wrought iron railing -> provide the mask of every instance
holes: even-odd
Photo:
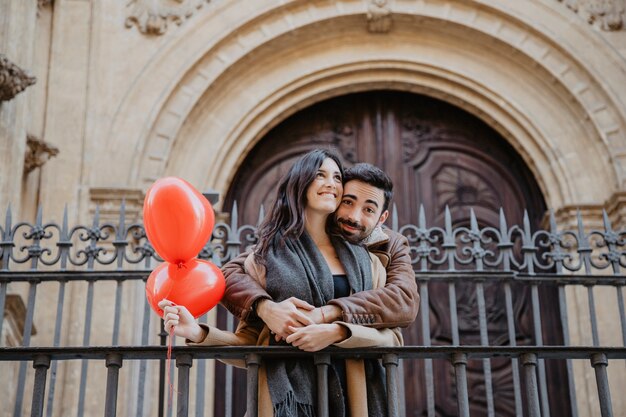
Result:
[[[626,359],[626,319],[623,290],[626,285],[626,230],[614,230],[605,212],[601,230],[586,230],[579,214],[575,230],[559,230],[551,214],[549,230],[532,231],[527,215],[521,225],[509,226],[502,211],[498,227],[480,227],[473,211],[469,216],[469,226],[453,226],[450,212],[446,209],[443,226],[428,226],[421,208],[417,224],[400,227],[392,214],[390,226],[408,238],[421,297],[421,312],[429,311],[429,292],[437,285],[447,286],[450,336],[449,346],[432,346],[430,314],[420,314],[421,346],[341,352],[330,349],[331,354],[380,357],[393,354],[406,361],[418,361],[422,364],[427,416],[434,416],[436,412],[433,360],[446,359],[454,371],[459,415],[470,415],[466,372],[467,360],[481,359],[487,415],[496,415],[498,402],[494,397],[491,369],[493,359],[503,357],[511,359],[515,415],[549,416],[550,410],[545,359],[566,361],[571,415],[577,415],[576,383],[572,360],[587,359],[596,371],[600,410],[603,416],[612,415],[609,385],[606,372],[609,360]],[[117,222],[101,222],[98,208],[91,226],[69,226],[67,209],[61,223],[44,223],[39,209],[35,223],[14,222],[8,209],[0,234],[0,311],[5,311],[9,294],[17,294],[26,299],[19,346],[0,347],[0,360],[4,364],[19,364],[11,400],[1,407],[13,407],[13,416],[20,416],[26,408],[24,398],[32,390],[31,415],[60,415],[55,408],[57,367],[71,359],[81,359],[76,404],[71,407],[71,414],[84,416],[86,407],[89,363],[103,359],[109,372],[104,415],[116,415],[118,371],[124,361],[132,361],[133,398],[126,412],[130,416],[156,414],[156,408],[147,404],[146,390],[152,390],[151,373],[165,375],[165,361],[157,361],[158,371],[149,360],[165,358],[165,348],[153,346],[164,343],[165,337],[142,295],[143,282],[159,259],[147,240],[141,223],[128,224],[123,203]],[[176,347],[173,354],[178,360],[179,393],[189,393],[188,367],[195,361],[194,403],[196,415],[203,415],[206,407],[205,380],[210,371],[202,359],[276,354],[273,349],[250,348],[223,348],[195,349]],[[212,238],[198,256],[221,265],[255,242],[255,226],[239,224],[236,205],[228,222],[217,223]],[[574,346],[570,343],[567,287],[586,288],[591,346]],[[601,341],[594,290],[598,287],[614,288],[617,317],[611,317],[621,331],[621,345],[609,346]],[[540,290],[541,286],[554,286],[558,293],[558,316],[562,330],[560,346],[544,346],[545,333],[542,329]],[[527,346],[517,346],[515,290],[519,285],[529,288],[532,313],[532,340],[525,342]],[[505,300],[506,333],[504,342],[497,344],[490,340],[490,299],[484,291],[495,284]],[[105,327],[99,315],[94,326],[94,309],[102,310],[102,305],[96,302],[96,284],[112,294],[111,327]],[[67,286],[72,290],[84,287],[84,315],[67,318]],[[470,309],[479,334],[476,346],[468,346],[459,325]],[[472,286],[472,301],[458,305],[459,285]],[[164,408],[165,385],[161,377],[158,415],[172,413]],[[55,317],[54,323],[36,316],[43,304],[53,306],[48,314]],[[188,403],[178,395],[178,415],[187,415]],[[231,415],[232,392],[228,391],[224,415]],[[82,325],[82,338],[74,339],[77,321]],[[279,355],[306,355],[293,350],[283,350]],[[0,315],[0,333],[8,327]],[[38,290],[42,287],[44,300],[38,304]],[[34,376],[27,368],[28,361],[35,367]],[[31,338],[36,323],[39,334],[35,339]],[[95,339],[107,347],[93,347]],[[401,400],[395,411],[404,413]],[[254,378],[255,373],[248,371],[248,378]],[[233,372],[227,369],[227,381]]]

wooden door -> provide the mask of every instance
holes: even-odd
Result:
[[[226,196],[224,208],[228,210],[238,201],[240,224],[257,224],[260,205],[270,206],[278,180],[301,154],[318,147],[337,149],[348,166],[361,161],[373,163],[387,172],[394,182],[394,201],[398,210],[399,224],[417,223],[419,204],[424,205],[428,225],[443,225],[444,209],[449,206],[455,226],[469,224],[469,208],[474,207],[480,226],[498,226],[498,210],[503,207],[509,223],[521,224],[524,207],[528,209],[533,226],[537,226],[546,209],[537,184],[521,159],[503,137],[477,118],[447,103],[421,95],[388,91],[377,91],[343,96],[319,103],[294,115],[270,131],[247,156]],[[451,345],[447,285],[430,284],[430,336],[434,345]],[[460,338],[462,344],[480,344],[474,285],[461,285],[457,290]],[[426,396],[423,360],[405,364],[406,416],[426,416]],[[448,363],[434,363],[437,416],[454,416],[457,412],[453,373]],[[490,344],[508,344],[505,310],[500,287],[486,286]],[[510,361],[492,361],[497,416],[514,415]],[[517,287],[514,308],[518,322],[518,344],[533,344],[529,290]],[[482,363],[469,363],[468,374],[472,415],[487,415]],[[544,340],[545,344],[559,343],[560,328],[555,291],[546,290],[541,293],[545,335],[552,335],[553,340]],[[551,406],[559,416],[567,409],[567,392],[564,386],[550,388]],[[404,330],[406,344],[422,344],[419,318],[412,326]],[[560,367],[548,367],[549,375],[563,373]],[[239,408],[234,415],[244,415]],[[240,390],[237,398],[246,394]],[[234,400],[235,407],[243,403]]]

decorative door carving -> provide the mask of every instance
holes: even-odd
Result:
[[[443,225],[445,206],[449,207],[454,225],[469,225],[470,207],[474,208],[480,226],[498,226],[498,212],[501,206],[510,224],[521,224],[524,208],[528,209],[532,225],[536,227],[546,209],[536,182],[521,159],[503,137],[477,118],[449,104],[425,96],[389,91],[379,91],[348,95],[325,101],[297,113],[273,129],[252,150],[240,168],[226,197],[224,208],[229,211],[236,200],[238,204],[241,224],[257,224],[261,204],[269,208],[278,180],[302,153],[317,147],[331,147],[341,153],[347,165],[362,161],[373,163],[387,172],[394,182],[394,202],[397,207],[399,224],[417,223],[420,204],[424,206],[428,225]],[[431,339],[433,345],[449,345],[452,341],[449,314],[448,285],[430,283],[429,287]],[[480,345],[475,286],[461,284],[456,289],[461,344]],[[489,339],[491,345],[508,345],[507,325],[502,287],[485,284]],[[427,416],[423,361],[405,363],[406,416]],[[496,416],[515,415],[510,360],[492,360],[492,368]],[[453,416],[457,414],[453,369],[448,363],[434,361],[436,412],[437,416]],[[525,287],[514,288],[517,345],[533,343],[530,295]],[[477,361],[468,365],[468,386],[473,416],[487,415],[482,363]],[[545,344],[559,343],[560,327],[555,292],[545,288],[541,294],[544,334],[554,338]],[[566,387],[549,387],[551,407],[558,416],[568,409]],[[420,318],[412,326],[404,330],[406,344],[422,344]],[[560,367],[548,366],[549,381],[564,371]],[[239,391],[235,395],[234,407],[245,403],[245,391]],[[243,415],[243,410],[236,410],[234,416]],[[216,411],[218,416],[221,405],[218,400]]]

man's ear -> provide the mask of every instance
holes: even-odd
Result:
[[[389,210],[385,210],[381,215],[378,222],[378,226],[382,225],[385,222],[389,215]]]

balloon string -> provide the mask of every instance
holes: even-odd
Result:
[[[166,363],[167,371],[167,384],[169,388],[168,410],[171,410],[172,406],[172,402],[174,389],[173,384],[171,380],[171,366],[172,348],[174,332],[174,326],[171,326],[169,332],[168,344],[167,353],[167,365]]]

